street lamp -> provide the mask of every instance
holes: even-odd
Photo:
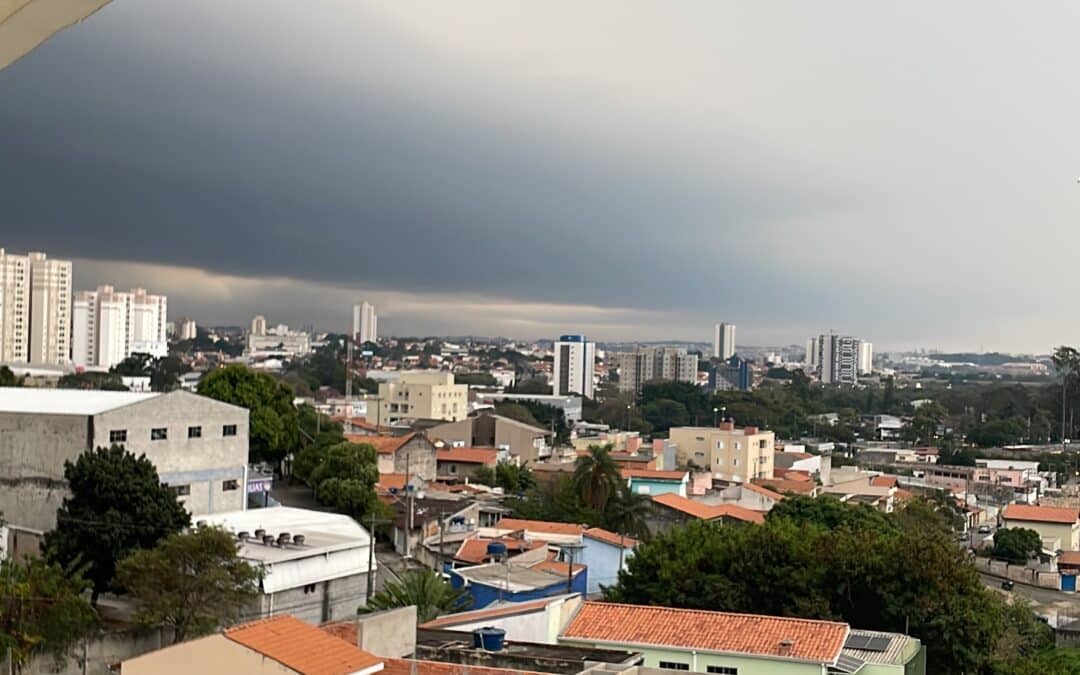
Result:
[[[630,412],[632,404],[626,404],[626,416],[625,431],[629,432],[630,422]]]
[[[714,416],[714,427],[718,427],[718,418],[719,408],[715,407],[713,408]]]

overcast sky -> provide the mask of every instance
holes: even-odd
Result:
[[[735,322],[740,343],[802,343],[809,334],[832,328],[870,339],[881,348],[926,347],[1044,352],[1080,340],[1075,252],[1080,249],[1080,56],[1075,37],[1080,8],[1076,3],[656,2],[444,2],[113,0],[112,4],[0,73],[0,247],[75,259],[77,287],[140,285],[170,295],[170,313],[209,323],[246,324],[256,312],[272,321],[344,330],[354,302],[368,298],[379,307],[381,332],[399,334],[496,334],[533,338],[579,331],[600,339],[710,339],[714,321]]]

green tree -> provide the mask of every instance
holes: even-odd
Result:
[[[632,492],[626,484],[621,483],[618,489],[608,503],[604,518],[606,528],[615,532],[641,539],[649,536],[647,520],[651,510],[651,499],[646,495]]]
[[[8,366],[0,366],[0,387],[19,387],[23,386],[23,378],[16,376]]]
[[[994,533],[993,556],[1017,563],[1023,563],[1042,551],[1042,541],[1040,536],[1036,531],[1025,528],[1000,528]]]
[[[472,481],[493,487],[500,487],[508,494],[520,493],[535,487],[536,481],[528,464],[518,464],[506,461],[500,461],[494,469],[482,466],[477,468],[472,475]]]
[[[641,409],[643,417],[649,424],[654,432],[664,433],[674,426],[686,426],[690,420],[690,416],[684,403],[669,399],[656,399],[644,404]]]
[[[587,454],[577,457],[573,481],[583,504],[596,512],[603,513],[609,501],[617,492],[622,481],[619,468],[610,455],[612,445],[600,446],[589,446]]]
[[[67,567],[76,564],[86,564],[85,576],[93,585],[92,601],[95,605],[99,594],[110,588],[114,578],[117,562],[136,549],[153,547],[166,536],[180,531],[190,524],[190,516],[170,489],[161,483],[154,465],[143,454],[137,457],[119,445],[84,452],[74,462],[66,461],[64,473],[70,493],[58,511],[56,529],[46,534],[45,548],[48,561]]]
[[[198,393],[222,401],[247,408],[250,412],[249,422],[250,458],[256,461],[280,462],[287,454],[299,447],[299,432],[298,415],[293,403],[293,395],[290,389],[266,373],[258,373],[240,365],[230,365],[210,373],[203,377],[198,386]]]
[[[96,627],[98,615],[84,597],[89,584],[75,567],[66,568],[37,557],[30,557],[23,561],[0,560],[0,662],[4,653],[10,653],[13,667],[19,669],[37,654],[52,654],[58,663],[64,662],[72,647]]]
[[[375,508],[378,502],[374,487],[378,479],[377,452],[373,445],[344,442],[327,448],[324,459],[311,471],[309,481],[314,487],[318,500],[356,518],[361,517]]]
[[[489,372],[474,372],[470,373],[455,373],[455,384],[472,386],[495,387],[498,383],[494,376]]]
[[[504,402],[497,403],[495,410],[496,414],[533,426],[542,428],[539,422],[529,409],[528,407],[517,402]]]
[[[417,622],[422,623],[430,621],[442,614],[458,612],[467,609],[471,606],[471,598],[466,592],[454,588],[433,571],[428,569],[407,572],[397,581],[389,581],[382,590],[375,594],[367,605],[358,609],[360,613],[386,610],[415,605],[417,609]]]
[[[117,580],[138,602],[136,620],[147,626],[168,626],[174,630],[174,643],[210,633],[238,618],[243,608],[258,596],[258,571],[237,555],[238,544],[234,536],[225,530],[211,527],[201,527],[195,530],[170,535],[152,549],[137,550],[117,565]]]

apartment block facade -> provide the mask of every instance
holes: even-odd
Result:
[[[816,374],[820,382],[827,384],[857,384],[859,374],[865,374],[861,367],[864,359],[872,363],[872,347],[870,343],[854,337],[830,333],[811,338],[807,343],[807,362],[810,372]],[[864,350],[863,344],[868,345]]]
[[[76,365],[110,368],[136,352],[158,357],[166,356],[168,352],[167,337],[167,296],[150,294],[144,289],[134,289],[129,292],[118,292],[111,286],[101,286],[95,291],[85,291],[75,294],[72,316],[73,333],[72,344],[72,359]]]
[[[715,479],[736,483],[743,483],[753,479],[771,479],[774,475],[774,456],[775,434],[771,431],[761,430],[755,427],[736,428],[732,422],[722,422],[716,427],[672,427],[669,432],[669,440],[675,444],[677,461],[680,467],[695,466],[707,469]]]
[[[0,362],[24,363],[28,361],[29,348],[30,265],[28,257],[10,254],[0,247]]]
[[[377,424],[392,424],[404,419],[431,419],[458,421],[466,418],[468,413],[468,386],[455,384],[453,373],[438,371],[402,372],[399,380],[379,383],[380,411]]]
[[[354,338],[358,344],[362,344],[370,342],[377,342],[378,333],[377,328],[377,317],[374,305],[366,302],[353,306],[353,332]]]
[[[590,398],[594,397],[595,367],[595,343],[589,342],[584,335],[562,335],[554,344],[554,356],[552,374],[552,387],[554,396],[561,396],[576,394]]]
[[[70,261],[51,260],[42,252],[31,252],[24,256],[7,253],[0,248],[0,361],[51,365],[69,363],[71,346],[71,298],[72,266]]]
[[[735,335],[736,325],[725,323],[717,323],[714,328],[713,353],[713,358],[724,360],[731,358],[735,353]]]
[[[684,348],[652,347],[618,355],[619,373],[619,391],[639,393],[645,383],[655,380],[673,381],[697,383],[698,358],[696,354],[688,354]]]

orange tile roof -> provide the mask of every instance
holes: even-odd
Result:
[[[227,628],[223,633],[226,638],[264,655],[304,675],[346,675],[381,664],[381,659],[343,640],[287,614]]]
[[[781,493],[790,492],[807,495],[812,493],[815,487],[814,483],[800,480],[780,479],[755,479],[753,483]]]
[[[581,535],[586,528],[582,525],[567,523],[507,518],[503,518],[493,527],[497,529],[514,531],[525,530],[532,532],[563,535]]]
[[[774,468],[774,474],[775,478],[807,482],[811,481],[812,477],[808,471],[799,469],[792,469]]]
[[[601,528],[594,527],[585,530],[584,536],[616,546],[621,546],[624,548],[631,548],[637,545],[638,541],[631,537],[615,533]]]
[[[476,537],[463,541],[454,556],[456,560],[478,564],[488,562],[487,544],[497,541],[506,544],[509,553],[515,553],[534,550],[548,545],[545,541],[535,540],[529,542],[522,540],[505,537],[495,539],[481,538]]]
[[[1077,508],[1053,507],[1012,503],[1005,506],[1003,514],[1004,519],[1011,520],[1065,524],[1073,524],[1077,522],[1079,513]]]
[[[419,625],[418,628],[430,629],[439,628],[506,616],[530,613],[544,609],[554,601],[551,597],[538,600],[519,603],[512,603],[507,606],[461,612],[440,617]]]
[[[669,493],[652,497],[653,501],[696,518],[704,520],[713,520],[719,518],[731,518],[760,524],[764,522],[764,514],[733,504],[710,505]]]
[[[682,481],[686,479],[686,472],[678,471],[648,470],[650,469],[624,469],[621,470],[621,474],[624,479],[639,478],[678,481]]]
[[[562,634],[565,639],[633,646],[671,647],[734,654],[746,654],[782,658],[782,641],[791,641],[787,659],[820,663],[833,663],[839,655],[849,632],[848,624],[838,622],[695,610],[586,601]]]
[[[402,473],[381,473],[376,484],[377,489],[389,490],[392,489],[403,490],[406,483],[406,474]]]
[[[1058,558],[1058,565],[1080,566],[1080,551],[1063,551]]]
[[[378,454],[394,454],[399,449],[413,439],[418,434],[415,432],[400,436],[371,436],[356,434],[346,434],[345,437],[350,442],[361,444],[369,444],[375,447]]]
[[[900,501],[906,501],[914,498],[915,494],[907,490],[901,488],[897,488],[893,495],[894,499]]]
[[[870,483],[871,486],[882,487],[897,487],[898,483],[897,477],[891,476],[879,475],[871,478]]]
[[[441,448],[437,450],[437,461],[444,461],[461,463],[480,464],[488,466],[494,466],[497,461],[497,450],[489,448],[459,447]]]
[[[784,499],[784,496],[770,489],[751,483],[743,483],[742,488],[765,496],[778,501]]]

